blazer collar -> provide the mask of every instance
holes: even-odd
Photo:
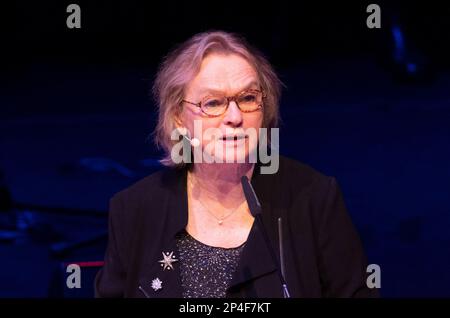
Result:
[[[241,284],[262,276],[275,272],[278,268],[271,255],[270,247],[266,243],[262,231],[257,222],[254,222],[243,250],[235,273],[229,288],[230,291],[237,290]]]
[[[168,188],[171,192],[169,204],[167,213],[169,214],[168,237],[169,239],[173,239],[179,232],[186,228],[188,221],[188,208],[187,185],[187,176],[188,168],[184,168],[180,169],[176,169],[169,172],[167,180],[166,180]]]

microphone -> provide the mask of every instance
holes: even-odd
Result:
[[[184,138],[189,141],[192,146],[194,147],[198,147],[200,144],[200,143],[199,139],[195,138],[192,138],[192,139],[188,137],[187,130],[185,127],[177,127],[178,131],[183,137]]]
[[[191,139],[191,137],[190,139],[187,135],[183,135],[183,137],[187,139],[193,147],[197,147],[201,144],[200,143],[199,139],[195,138],[195,137]]]
[[[248,179],[245,175],[241,177],[241,182],[243,189],[244,194],[246,199],[251,213],[254,217],[257,224],[260,228],[267,246],[268,246],[270,252],[273,260],[278,266],[277,271],[283,290],[283,294],[284,298],[290,298],[290,294],[288,290],[287,284],[285,280],[285,274],[284,253],[282,237],[282,227],[281,218],[278,218],[279,243],[280,251],[280,263],[275,255],[274,249],[270,242],[268,235],[263,223],[262,218],[262,210],[261,205],[251,184]]]

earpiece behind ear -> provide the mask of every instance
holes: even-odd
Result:
[[[201,144],[200,143],[199,139],[195,138],[192,138],[191,140],[190,138],[190,142],[193,147],[197,147]]]
[[[180,135],[186,136],[187,134],[187,129],[184,127],[178,127],[175,129],[177,129]]]
[[[200,143],[199,139],[195,138],[189,138],[187,131],[188,130],[184,127],[178,127],[176,128],[181,136],[190,142],[190,143],[193,147],[197,147],[201,144]]]

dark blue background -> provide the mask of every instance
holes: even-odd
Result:
[[[326,174],[336,176],[342,187],[349,211],[362,238],[370,262],[381,265],[382,295],[386,297],[450,297],[449,251],[450,133],[449,6],[438,3],[423,5],[378,2],[382,9],[382,29],[370,30],[365,26],[367,2],[354,3],[316,4],[305,2],[300,6],[277,1],[270,4],[229,2],[221,4],[159,1],[148,3],[133,2],[81,1],[82,29],[70,30],[65,27],[67,0],[4,5],[2,23],[6,31],[1,68],[0,169],[2,173],[2,201],[0,215],[0,297],[80,296],[63,289],[65,274],[60,267],[65,261],[102,261],[105,244],[107,201],[114,193],[159,168],[157,160],[160,156],[149,137],[154,127],[156,110],[150,95],[150,89],[157,65],[171,47],[198,32],[215,29],[239,32],[268,56],[285,84],[281,106],[281,153],[303,161]],[[83,281],[84,296],[92,295],[91,281],[96,269],[91,268]]]

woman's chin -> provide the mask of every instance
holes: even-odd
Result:
[[[249,152],[244,149],[232,149],[234,150],[229,150],[225,153],[215,154],[212,157],[215,163],[248,163],[249,161]]]
[[[210,146],[202,148],[203,152],[203,157],[204,161],[212,163],[256,163],[256,158],[255,153],[257,149],[257,143],[251,143],[247,140],[244,142],[222,141],[216,142],[211,148]]]

